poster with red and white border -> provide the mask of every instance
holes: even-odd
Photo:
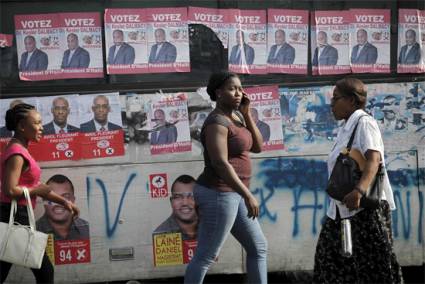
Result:
[[[39,161],[81,160],[80,149],[81,151],[79,127],[80,122],[79,115],[79,95],[68,95],[65,96],[41,97],[37,99],[38,103],[38,110],[42,117],[43,127],[43,137],[38,143],[34,143],[31,148],[33,157]]]
[[[221,9],[206,8],[194,7],[189,7],[188,13],[189,23],[194,24],[202,24],[210,28],[215,33],[222,43],[224,48],[228,49],[229,33],[230,22],[224,17],[229,16],[225,11],[227,10]]]
[[[0,113],[4,115],[0,115],[0,154],[2,153],[4,148],[7,144],[13,135],[13,131],[11,131],[7,130],[5,120],[5,115],[8,109],[20,103],[26,103],[32,105],[37,108],[37,99],[32,97],[28,97],[30,98],[22,98],[4,99],[0,99]],[[32,146],[33,142],[30,142],[30,146]]]
[[[87,159],[120,156],[124,155],[124,143],[119,95],[118,93],[105,93],[101,94],[95,94],[79,96],[79,107],[80,127],[81,137],[80,135],[81,151],[81,155],[82,159]],[[102,125],[105,129],[101,129]]]
[[[178,72],[190,72],[189,37],[189,33],[187,12],[187,8],[150,8],[146,10],[146,16],[148,24],[148,57],[149,73],[155,73]]]
[[[105,30],[107,74],[123,74],[148,73],[147,54],[147,47],[148,39],[145,9],[106,9],[104,17],[105,25]]]
[[[397,73],[420,73],[425,72],[425,63],[422,54],[423,44],[421,39],[422,33],[421,35],[420,20],[421,20],[425,23],[425,18],[420,18],[420,10],[412,9],[399,9],[398,34],[398,41],[397,64]],[[425,38],[425,31],[423,31],[424,35]]]
[[[174,153],[191,151],[192,147],[190,134],[187,103],[187,95],[183,93],[178,93],[176,94],[159,96],[152,100],[151,107],[148,116],[150,130],[150,149],[152,155]]]
[[[18,65],[20,79],[27,81],[50,80],[60,78],[62,74],[61,65],[61,61],[63,53],[61,46],[61,39],[63,38],[61,25],[58,14],[35,14],[31,15],[15,15],[15,32],[17,45]],[[27,44],[24,43],[26,39]]]
[[[281,115],[280,98],[277,85],[274,86],[270,86],[246,88],[244,90],[247,94],[251,102],[250,104],[251,114],[259,130],[263,137],[263,151],[270,151],[284,149]]]
[[[103,71],[102,29],[100,15],[99,13],[60,13],[59,16],[60,25],[64,31],[60,40],[62,50],[61,63],[62,72],[61,79],[72,78],[100,78],[104,76]]]
[[[13,44],[13,35],[9,34],[4,34],[0,33],[0,48],[9,47],[11,47]]]
[[[390,41],[391,11],[388,9],[349,9],[350,21],[350,60],[352,73],[390,73]]]
[[[268,9],[267,13],[268,17],[267,29],[268,33],[267,56],[267,67],[268,73],[307,74],[308,48],[308,34],[309,14],[307,10]]]
[[[165,198],[169,196],[168,188],[167,175],[166,173],[156,173],[154,174],[150,174],[149,177],[149,189],[151,194],[151,198]]]
[[[348,11],[314,11],[312,15],[312,74],[317,75],[340,74],[351,73],[349,57],[349,47],[350,25],[349,21],[350,19]]]
[[[267,74],[267,27],[266,10],[247,10],[229,9],[224,12],[226,12],[226,17],[231,25],[229,32],[228,61],[228,69],[233,72],[244,74]]]

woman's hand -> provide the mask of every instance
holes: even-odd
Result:
[[[78,217],[80,215],[80,211],[78,207],[73,203],[69,201],[66,201],[64,205],[65,209],[69,210],[73,215],[74,219]]]
[[[360,206],[360,201],[362,197],[362,194],[357,190],[353,190],[344,197],[342,202],[346,205],[345,206],[351,210],[358,209]]]
[[[244,198],[245,204],[248,210],[248,217],[254,219],[259,216],[259,205],[257,201],[253,195],[249,195],[248,197]]]
[[[243,94],[241,102],[239,106],[239,110],[245,118],[246,115],[250,115],[250,100],[248,96],[244,91]]]

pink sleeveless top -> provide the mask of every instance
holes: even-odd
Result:
[[[6,166],[6,162],[11,156],[16,155],[21,155],[28,164],[28,168],[23,172],[22,172],[18,182],[18,186],[24,186],[28,188],[34,187],[40,183],[41,170],[37,163],[29,153],[26,148],[19,144],[15,143],[6,148],[4,152],[1,154],[0,163],[0,180],[2,180]],[[0,202],[5,203],[11,203],[11,198],[6,195],[1,188],[0,184]],[[21,197],[18,201],[18,205],[26,206],[27,202],[25,198]],[[35,207],[36,201],[36,195],[31,198],[33,208]]]

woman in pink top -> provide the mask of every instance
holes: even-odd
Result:
[[[62,205],[76,216],[79,214],[79,210],[74,204],[53,192],[49,186],[40,182],[41,169],[29,153],[27,148],[30,141],[37,142],[41,139],[43,129],[40,115],[36,110],[34,106],[26,104],[18,104],[6,112],[6,126],[8,130],[14,131],[14,135],[4,151],[0,159],[0,178],[1,182],[0,199],[0,222],[8,222],[9,218],[12,199],[17,199],[18,203],[18,209],[14,219],[21,224],[29,225],[26,206],[35,206],[36,197],[39,196],[45,199]],[[54,269],[46,253],[43,258],[41,269],[31,269],[34,275],[37,283],[54,283]],[[6,279],[12,264],[7,262],[0,261],[0,283],[3,283]],[[32,204],[28,204],[23,196],[23,192],[22,187],[27,187],[30,193]]]

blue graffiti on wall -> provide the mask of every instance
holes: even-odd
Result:
[[[268,207],[268,202],[271,201],[276,191],[288,191],[292,193],[293,201],[290,209],[293,214],[293,225],[292,236],[295,237],[300,234],[299,223],[301,219],[301,214],[307,211],[312,211],[311,230],[312,235],[316,235],[318,231],[318,227],[323,221],[326,216],[328,202],[328,198],[324,191],[327,183],[327,166],[325,161],[318,159],[290,158],[275,158],[263,160],[259,166],[260,169],[257,175],[257,179],[264,181],[263,186],[257,188],[252,192],[259,197],[260,205],[260,217],[275,223],[279,216]],[[409,239],[412,234],[412,219],[414,214],[418,214],[418,223],[417,234],[418,242],[422,243],[423,237],[422,226],[424,201],[422,193],[418,189],[418,174],[417,170],[403,169],[395,171],[388,171],[389,178],[393,187],[397,210],[393,212],[393,221],[394,237],[400,236],[399,228],[402,227],[402,231],[401,236],[405,239]],[[419,212],[412,212],[411,204],[411,200],[415,198],[418,193],[419,203]],[[421,169],[422,175],[425,174],[425,169]]]
[[[105,214],[106,234],[108,238],[112,237],[116,229],[123,204],[126,194],[130,186],[131,182],[135,179],[137,175],[135,173],[131,173],[128,178],[121,196],[115,218],[111,225],[111,219],[109,211],[109,206],[108,195],[106,187],[103,181],[99,178],[95,178],[95,181],[101,191],[102,191],[103,197]],[[87,190],[87,199],[90,207],[90,196],[92,189],[92,179],[89,177],[86,178]]]

